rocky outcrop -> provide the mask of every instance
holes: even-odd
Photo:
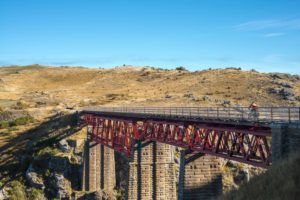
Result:
[[[31,164],[30,165],[26,172],[26,178],[30,185],[30,186],[43,190],[45,189],[45,186],[43,182],[43,179],[39,177],[37,173],[34,170]]]
[[[273,94],[276,94],[282,97],[283,99],[288,100],[294,100],[294,97],[295,95],[293,90],[289,88],[282,88],[278,87],[280,88],[269,88],[269,92]]]
[[[69,159],[66,157],[51,157],[48,164],[48,168],[53,171],[64,175],[67,176],[68,176],[68,175],[70,171],[70,166]]]
[[[9,198],[8,192],[7,192],[5,188],[1,188],[0,191],[0,200],[4,200]]]
[[[58,146],[61,151],[66,152],[70,152],[71,150],[71,149],[68,143],[65,139],[63,139],[59,141]]]
[[[64,176],[62,174],[54,173],[54,183],[53,185],[56,191],[56,197],[60,199],[69,199],[70,197],[71,191],[72,191],[70,182],[64,178]]]

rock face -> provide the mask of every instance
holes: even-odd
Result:
[[[295,95],[292,89],[288,88],[282,88],[278,87],[280,88],[269,88],[269,92],[273,94],[276,94],[280,96],[284,99],[289,100],[293,100]]]
[[[68,143],[64,138],[63,140],[59,141],[58,145],[61,151],[66,152],[70,152],[71,150],[71,149]]]
[[[66,157],[51,157],[51,159],[49,161],[48,168],[52,170],[61,174],[64,174],[66,177],[70,171],[69,159]]]
[[[66,180],[62,174],[54,173],[54,188],[56,189],[57,193],[56,192],[56,197],[60,199],[68,199],[70,198],[71,188],[70,182]]]
[[[5,188],[1,188],[0,191],[0,200],[4,200],[9,198],[7,191],[6,192]]]
[[[30,165],[26,172],[26,178],[30,185],[33,187],[44,190],[45,189],[45,185],[44,185],[43,181],[34,170],[32,166],[33,165]]]

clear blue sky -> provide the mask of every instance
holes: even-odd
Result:
[[[214,68],[225,67],[241,67],[246,70],[254,68],[260,71],[276,71],[300,74],[300,1],[296,0],[173,0],[53,0],[0,0],[0,66],[14,64],[22,65],[36,63],[50,65],[78,65],[92,67],[111,67],[124,64],[170,68],[183,65],[192,70],[197,70],[210,67]]]

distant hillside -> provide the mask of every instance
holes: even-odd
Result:
[[[272,73],[259,73],[255,71],[243,71],[235,68],[225,69],[219,69],[190,72],[183,70],[166,70],[147,67],[136,67],[128,66],[109,69],[96,69],[77,67],[45,67],[38,65],[32,65],[21,67],[17,66],[5,67],[0,67],[0,106],[6,106],[1,104],[1,101],[9,105],[9,101],[20,101],[29,108],[67,106],[78,107],[90,105],[111,105],[160,106],[234,106],[239,105],[246,106],[253,101],[257,102],[259,106],[270,106],[279,105],[283,106],[294,105],[300,105],[300,76],[294,76],[286,74]]]

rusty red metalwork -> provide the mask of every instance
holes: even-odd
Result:
[[[271,137],[271,129],[267,127],[260,127],[247,125],[238,125],[211,123],[184,122],[164,119],[160,120],[151,120],[145,119],[108,117],[94,114],[84,114],[86,124],[92,127],[91,136],[93,140],[109,147],[130,157],[133,153],[134,145],[138,140],[147,141],[155,141],[188,149],[192,151],[218,156],[227,159],[262,167],[268,167],[271,163],[271,150],[268,137]]]

